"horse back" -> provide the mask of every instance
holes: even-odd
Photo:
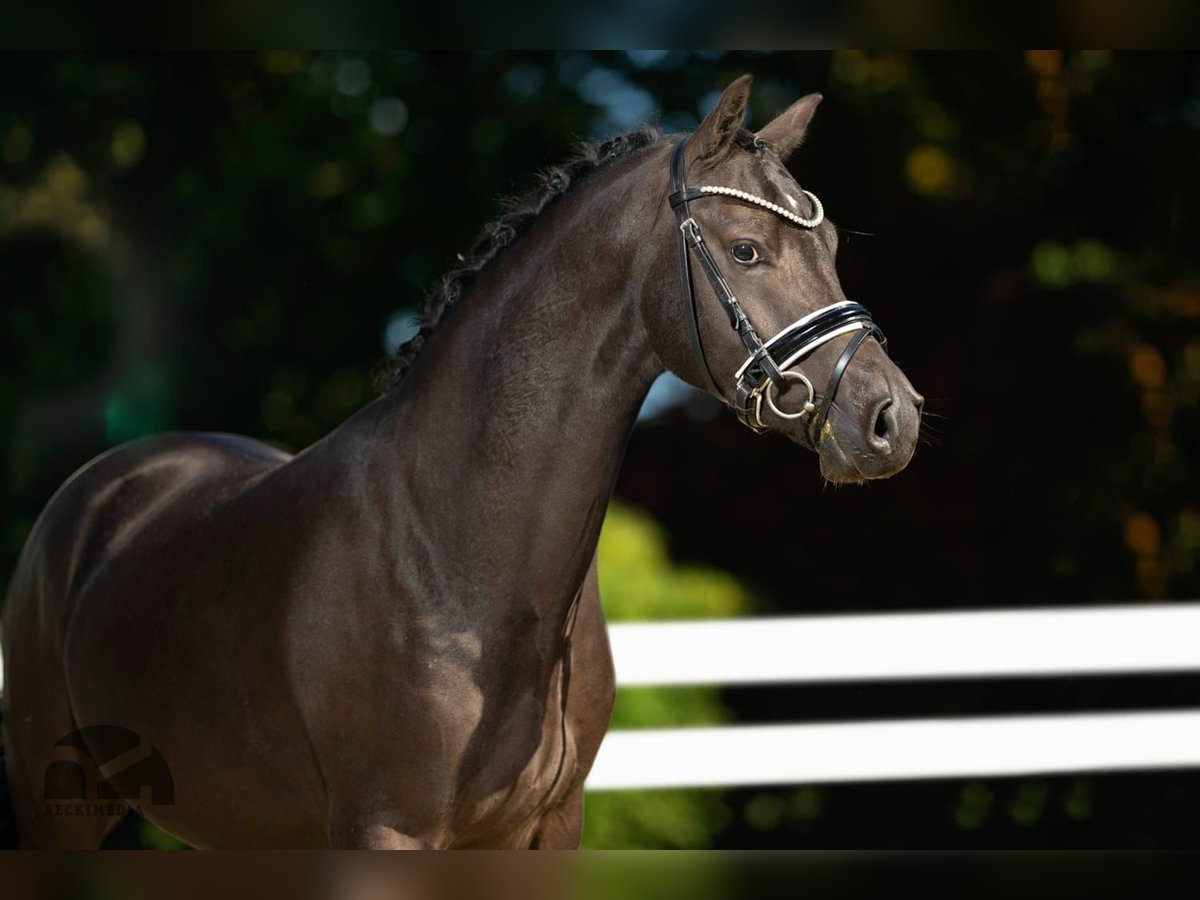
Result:
[[[5,643],[11,639],[12,619],[35,611],[43,638],[60,645],[76,603],[90,581],[125,548],[172,516],[177,501],[204,491],[208,506],[238,491],[257,476],[287,461],[291,455],[254,439],[221,433],[168,433],[132,442],[109,450],[81,467],[55,492],[34,525],[15,570],[5,607]]]

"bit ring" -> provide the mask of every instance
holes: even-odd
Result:
[[[777,384],[773,381],[768,382],[763,393],[768,406],[775,415],[786,420],[795,420],[810,415],[816,411],[815,401],[815,391],[811,382],[806,376],[797,371],[788,370],[781,373],[785,379],[803,383],[807,389],[809,395],[801,410],[795,413],[788,413],[781,410],[772,398],[771,391]]]

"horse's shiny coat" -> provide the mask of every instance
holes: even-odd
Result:
[[[43,777],[55,742],[78,727],[111,723],[141,734],[162,753],[175,780],[174,804],[144,808],[148,818],[193,845],[233,847],[573,847],[581,839],[583,783],[608,723],[615,684],[596,578],[595,545],[626,441],[646,390],[665,367],[699,384],[680,305],[667,171],[670,143],[662,142],[610,162],[546,208],[524,234],[482,271],[453,313],[446,316],[399,385],[295,457],[248,438],[216,434],[168,434],[122,446],[89,463],[56,493],[35,525],[14,575],[5,611],[5,748],[20,840],[32,847],[96,847],[114,823],[112,816],[56,816],[43,805]],[[735,272],[768,331],[842,297],[833,268],[834,231],[828,224],[803,235],[768,212],[712,203],[696,213],[718,249],[748,233],[771,255],[771,267]],[[874,345],[858,355],[818,450],[826,477],[853,481],[892,474],[907,464],[916,435],[915,391]],[[738,141],[750,80],[738,79],[693,137],[688,171],[775,198],[800,192],[776,156]],[[703,336],[713,369],[729,384],[743,349],[704,287]],[[783,157],[800,142],[815,103],[805,99],[759,133]],[[805,362],[816,377],[827,375],[844,343],[839,338]],[[897,409],[883,447],[876,432],[881,397]],[[799,440],[785,420],[771,426]]]

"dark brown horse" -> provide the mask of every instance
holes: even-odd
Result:
[[[49,800],[96,788],[140,799],[146,817],[192,845],[211,847],[574,847],[580,839],[584,782],[608,724],[615,682],[595,573],[597,538],[629,434],[648,386],[665,368],[701,387],[710,374],[722,399],[749,411],[752,426],[773,429],[817,451],[825,478],[850,482],[893,475],[908,463],[917,439],[921,399],[881,348],[865,310],[845,302],[833,267],[837,234],[782,163],[801,142],[819,97],[805,97],[756,134],[742,130],[750,79],[732,83],[680,153],[691,204],[670,200],[673,141],[645,131],[604,143],[547,176],[540,192],[485,234],[465,269],[451,276],[431,303],[431,322],[399,356],[391,389],[295,457],[250,438],[221,434],[167,434],[116,448],[85,465],[55,494],[32,531],[13,578],[4,613],[4,737],[11,797],[23,846],[97,847],[123,810],[97,803],[74,815]],[[174,794],[156,798],[120,759],[114,731],[138,736],[169,769]],[[791,364],[762,352],[737,379],[760,335],[797,334],[795,319],[820,310],[812,350]],[[677,238],[686,236],[693,286],[681,285]],[[64,757],[84,752],[101,767],[90,777]],[[728,302],[732,296],[754,328],[742,328]],[[832,387],[810,399],[800,382]]]

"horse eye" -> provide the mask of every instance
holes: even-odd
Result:
[[[731,251],[734,260],[743,264],[752,264],[756,262],[760,259],[757,249],[753,244],[746,242],[738,242],[732,246]]]

